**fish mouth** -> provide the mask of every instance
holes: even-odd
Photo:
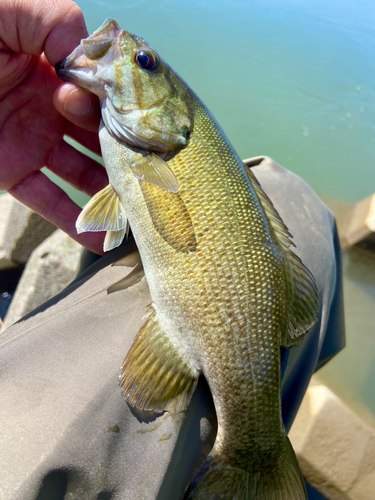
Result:
[[[62,80],[64,80],[64,59],[56,64],[55,69],[57,76]]]
[[[69,81],[73,78],[76,73],[77,75],[82,72],[82,74],[88,73],[92,77],[94,76],[94,72],[91,66],[80,45],[75,48],[71,54],[61,61],[56,64],[55,69],[57,75],[61,80],[65,81]]]
[[[69,56],[56,64],[55,68],[57,76],[63,81],[74,83],[91,91],[101,98],[105,98],[104,81],[99,77],[99,73],[112,65],[116,55],[113,50],[118,44],[119,36],[123,31],[117,23],[111,19],[106,19],[102,25],[91,35],[87,38],[82,40]]]
[[[67,57],[56,64],[55,69],[57,76],[63,81],[72,83],[91,91],[100,98],[104,99],[106,96],[103,83],[96,78],[98,72],[98,66],[97,61],[90,61],[83,52],[81,45],[80,45]]]

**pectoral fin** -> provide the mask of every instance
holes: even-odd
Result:
[[[104,253],[105,252],[109,251],[119,246],[127,235],[128,231],[127,228],[125,228],[118,231],[107,231],[106,234],[103,246]]]
[[[138,179],[154,185],[173,193],[177,193],[179,188],[177,179],[167,162],[155,154],[151,153],[144,156],[140,154],[136,156],[138,160],[131,164],[131,167],[134,174]]]
[[[78,233],[87,232],[107,231],[103,247],[104,251],[106,252],[120,245],[123,240],[127,235],[129,231],[129,225],[121,202],[116,192],[110,183],[106,187],[94,195],[84,208],[76,221],[76,228]]]
[[[127,226],[127,219],[121,202],[116,192],[110,183],[105,188],[95,194],[83,209],[76,222],[76,228],[78,233],[86,232],[107,231],[119,231],[125,229]]]
[[[124,362],[119,379],[120,388],[128,403],[132,406],[142,410],[161,412],[165,411],[178,412],[186,410],[196,386],[199,374],[198,370],[190,364],[188,359],[174,346],[160,327],[156,317],[155,310],[139,332]]]

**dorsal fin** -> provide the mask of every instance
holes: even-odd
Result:
[[[245,171],[252,184],[260,202],[263,208],[271,229],[285,256],[289,268],[291,285],[291,302],[289,324],[288,330],[285,336],[281,339],[282,345],[286,346],[297,345],[301,342],[304,336],[313,326],[317,320],[319,311],[318,300],[318,293],[314,277],[311,273],[304,265],[301,260],[290,248],[295,246],[291,239],[292,237],[287,227],[274,207],[270,199],[261,187],[258,181],[250,168],[244,164]]]

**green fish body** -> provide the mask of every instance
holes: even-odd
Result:
[[[214,446],[186,494],[188,499],[231,500],[300,500],[308,498],[294,452],[286,435],[281,416],[280,371],[280,346],[297,346],[315,323],[318,313],[317,291],[313,277],[291,250],[291,236],[249,168],[245,166],[208,110],[193,92],[144,40],[123,30],[114,21],[108,20],[59,65],[58,76],[95,92],[101,98],[103,122],[100,129],[100,139],[109,185],[89,202],[76,222],[78,231],[106,231],[105,250],[121,244],[130,225],[140,253],[152,300],[147,320],[138,334],[124,362],[120,377],[120,388],[129,404],[142,410],[179,412],[186,409],[201,373],[206,377],[212,393],[218,420],[218,431]]]

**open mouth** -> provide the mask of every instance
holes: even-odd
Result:
[[[55,68],[57,75],[61,80],[73,82],[86,87],[90,82],[92,86],[94,78],[100,70],[112,63],[113,52],[111,56],[111,49],[117,42],[122,31],[116,22],[111,19],[106,19],[102,25],[91,35],[87,38],[82,40],[79,46],[76,47],[70,55],[58,63]]]
[[[75,48],[73,52],[63,60],[58,63],[55,67],[56,72],[58,77],[63,80],[70,80],[67,75],[77,75],[82,74],[92,78],[96,72],[93,71],[93,65],[96,71],[97,64],[93,61],[89,61],[89,60],[84,53],[80,44],[79,46]]]
[[[84,69],[82,68],[78,69],[74,69],[70,68],[68,69],[64,68],[64,61],[62,61],[56,65],[55,69],[58,77],[63,81],[78,83],[82,86],[85,86],[84,83],[90,84],[95,74],[91,69]]]
[[[98,63],[98,61],[94,61],[87,58],[80,45],[66,58],[55,65],[56,74],[62,81],[74,83],[79,86],[91,91],[101,98],[105,98],[104,84],[97,78],[99,70],[104,69]]]

